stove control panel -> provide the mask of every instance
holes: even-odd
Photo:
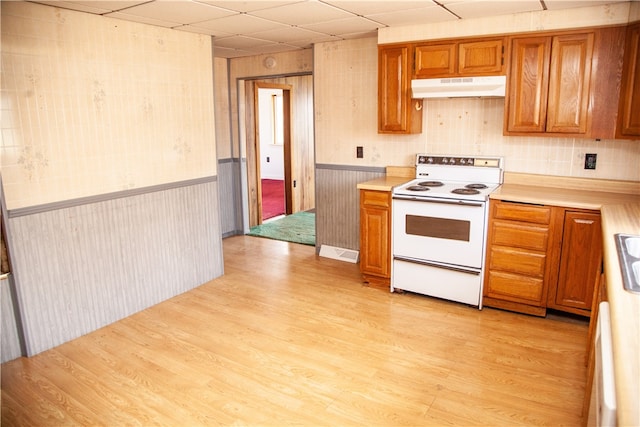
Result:
[[[468,157],[446,156],[437,156],[421,154],[417,155],[416,165],[435,165],[458,166],[492,167],[497,168],[501,167],[501,159],[493,157]]]

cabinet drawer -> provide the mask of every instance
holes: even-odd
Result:
[[[508,246],[535,250],[544,252],[547,248],[548,242],[548,227],[501,221],[494,221],[492,225],[493,226],[491,243],[497,245]]]
[[[547,206],[538,206],[499,202],[495,204],[494,218],[511,220],[535,223],[544,224],[549,224],[551,216],[551,208]]]
[[[502,272],[490,271],[488,278],[488,282],[486,285],[485,295],[495,298],[506,298],[516,301],[522,301],[538,303],[542,300],[543,288],[543,279]]]
[[[360,197],[361,195],[361,203],[372,206],[386,207],[390,206],[390,192],[381,191],[361,190]]]
[[[537,253],[523,249],[519,249],[502,247],[491,247],[489,267],[491,271],[496,270],[522,274],[530,276],[542,278],[544,275],[544,271],[546,256],[544,253]]]

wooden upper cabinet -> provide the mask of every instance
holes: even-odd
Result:
[[[513,38],[511,45],[511,59],[509,81],[507,116],[505,121],[507,132],[544,132],[546,125],[547,102],[551,45],[551,37],[527,37],[525,38]]]
[[[443,44],[420,44],[415,46],[415,78],[431,78],[454,75],[456,71],[456,43],[445,43]]]
[[[415,63],[414,78],[431,78],[465,76],[505,75],[504,58],[504,38],[494,38],[496,39],[461,40],[442,42],[428,42],[417,44],[415,48]]]
[[[549,90],[546,132],[572,133],[586,133],[587,129],[591,67],[594,39],[594,33],[570,35],[553,37],[551,52],[551,66],[549,80]]]
[[[505,75],[504,58],[504,37],[499,39],[463,42],[459,43],[458,48],[458,72],[462,75],[482,76],[483,75]]]
[[[569,134],[585,134],[588,130],[591,69],[594,41],[594,32],[534,37],[514,37],[511,41],[511,58],[508,91],[505,114],[505,134],[531,133],[564,135]]]
[[[620,138],[629,139],[640,139],[640,23],[637,23],[627,28],[627,32],[625,46],[623,76],[620,99],[617,131],[616,136]]]
[[[394,133],[403,134],[420,133],[422,129],[422,100],[411,100],[411,72],[412,64],[411,45],[383,45],[378,47],[378,133]]]

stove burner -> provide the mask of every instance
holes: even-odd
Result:
[[[478,190],[470,188],[459,188],[452,190],[451,193],[465,195],[475,195],[481,193]]]
[[[487,185],[480,183],[473,183],[466,185],[465,188],[472,189],[484,189],[488,188]]]
[[[418,183],[419,186],[432,187],[439,187],[445,185],[440,181],[423,181]]]
[[[429,189],[428,187],[420,185],[414,185],[406,187],[406,190],[415,191],[428,191]]]

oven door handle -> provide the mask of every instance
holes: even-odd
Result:
[[[411,196],[393,195],[392,198],[398,200],[405,200],[422,202],[427,203],[448,204],[460,206],[483,207],[485,203],[481,202],[473,202],[461,200],[453,200],[431,199],[419,198]]]
[[[428,266],[460,272],[475,275],[480,275],[481,271],[479,269],[467,268],[460,266],[458,266],[422,260],[400,256],[394,256],[393,259],[399,261],[423,265]]]

